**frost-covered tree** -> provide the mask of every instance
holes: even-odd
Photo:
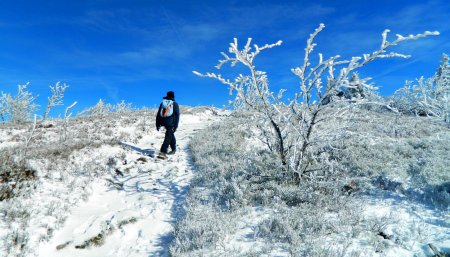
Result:
[[[241,51],[238,45],[238,40],[235,38],[233,43],[230,44],[229,51],[231,57],[222,52],[225,59],[220,61],[216,68],[220,69],[223,65],[229,63],[232,67],[239,63],[244,65],[249,71],[248,75],[241,74],[232,81],[228,79],[224,79],[221,74],[210,73],[202,74],[194,70],[194,74],[201,76],[214,78],[229,86],[230,94],[235,93],[234,106],[238,109],[247,108],[253,111],[257,116],[257,123],[262,129],[264,137],[263,140],[272,152],[277,153],[283,165],[287,165],[287,146],[285,141],[287,133],[285,125],[287,117],[284,116],[279,108],[283,105],[281,102],[284,90],[281,90],[276,96],[270,91],[268,78],[266,72],[258,70],[254,63],[254,59],[263,51],[281,45],[282,41],[272,44],[267,44],[261,47],[255,44],[253,49],[251,45],[252,38],[248,39],[246,44]]]
[[[420,77],[415,84],[411,81],[407,81],[405,86],[399,89],[393,94],[391,106],[392,107],[402,113],[423,116],[433,116],[443,118],[446,122],[450,122],[450,70],[449,59],[447,55],[443,54],[441,63],[436,73],[432,77],[428,78]]]
[[[342,116],[342,101],[329,101],[333,97],[346,92],[351,99],[353,104],[360,104],[366,96],[377,88],[370,86],[356,76],[350,76],[360,68],[377,59],[395,57],[406,58],[410,56],[393,52],[387,52],[388,49],[402,42],[439,34],[438,32],[425,32],[421,34],[406,36],[398,35],[394,41],[388,41],[387,37],[389,30],[385,30],[382,34],[382,40],[380,48],[372,53],[354,57],[349,60],[340,60],[339,54],[325,59],[320,52],[318,59],[314,65],[311,56],[315,46],[314,39],[325,26],[322,24],[312,33],[307,41],[303,65],[291,70],[300,79],[300,87],[293,100],[288,101],[283,98],[284,89],[276,95],[270,90],[267,74],[263,71],[257,70],[254,64],[254,59],[264,50],[281,45],[281,41],[261,47],[257,45],[251,46],[251,39],[248,39],[247,43],[240,51],[237,38],[230,45],[229,50],[230,56],[222,52],[224,59],[215,67],[219,69],[225,64],[230,63],[232,67],[239,63],[244,65],[248,70],[247,76],[241,74],[233,80],[223,78],[221,74],[209,73],[202,74],[194,71],[196,75],[213,78],[229,86],[231,93],[235,93],[234,104],[236,108],[248,108],[254,111],[257,125],[263,129],[262,137],[270,140],[264,140],[271,151],[277,153],[284,167],[302,176],[312,170],[310,166],[314,157],[311,153],[311,149],[318,141],[331,140],[337,136],[338,131],[323,132],[319,128],[321,123],[332,123],[333,119]]]
[[[130,103],[128,103],[123,100],[121,102],[116,104],[113,108],[115,112],[119,113],[123,113],[128,112],[132,110],[132,104]]]
[[[69,120],[72,115],[71,110],[77,103],[77,101],[76,101],[66,108],[64,115],[63,121],[63,125],[61,129],[62,130],[60,134],[60,142],[63,142],[67,140],[68,134],[68,126]]]
[[[387,52],[388,49],[402,42],[410,40],[414,40],[432,35],[438,35],[438,32],[431,32],[427,31],[421,34],[405,36],[397,34],[397,38],[392,41],[388,41],[388,36],[389,30],[385,30],[382,34],[382,41],[379,49],[369,54],[353,57],[349,60],[341,60],[339,55],[324,59],[322,54],[319,53],[317,64],[313,67],[311,59],[311,55],[316,45],[313,41],[319,32],[323,31],[324,25],[321,24],[310,37],[307,41],[303,66],[291,70],[300,80],[300,91],[292,106],[297,108],[291,108],[295,117],[296,122],[294,126],[301,129],[295,130],[300,132],[300,140],[294,144],[291,164],[293,164],[293,169],[301,174],[307,172],[311,162],[308,160],[312,155],[308,153],[309,148],[316,143],[314,142],[334,139],[337,135],[331,130],[331,134],[320,131],[314,132],[321,122],[332,122],[333,118],[341,116],[342,106],[338,101],[331,105],[324,104],[326,99],[339,93],[349,91],[353,93],[356,85],[361,83],[359,78],[350,75],[362,67],[375,60],[383,58],[390,58],[394,57],[409,58],[410,56],[394,52]],[[372,94],[376,89],[375,87],[365,86],[365,94]],[[352,102],[358,105],[365,99],[361,97]]]
[[[80,112],[79,115],[86,115],[99,116],[103,116],[111,112],[113,108],[112,108],[111,104],[103,103],[105,102],[101,99],[100,98],[96,105],[88,108]]]
[[[358,73],[354,72],[351,76],[349,80],[349,85],[343,89],[343,95],[345,98],[350,100],[359,99],[374,100],[377,96],[373,94],[378,88],[373,86],[373,85],[366,83],[372,78],[360,78]]]
[[[30,83],[23,85],[18,85],[18,94],[13,97],[9,97],[9,101],[7,101],[7,107],[9,110],[9,120],[13,123],[23,123],[29,120],[32,116],[36,109],[37,109],[38,105],[34,103],[36,97],[32,95],[32,93],[26,90]]]
[[[55,106],[59,106],[63,105],[63,100],[65,91],[69,86],[66,84],[58,81],[55,85],[56,86],[50,86],[50,87],[52,94],[48,99],[48,103],[44,114],[43,120],[47,119],[50,112],[51,108]]]

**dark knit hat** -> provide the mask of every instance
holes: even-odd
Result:
[[[175,99],[175,95],[173,91],[168,91],[166,97],[167,98],[173,100]]]

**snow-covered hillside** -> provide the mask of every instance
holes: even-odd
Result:
[[[321,142],[314,153],[321,162],[318,171],[313,176],[297,180],[284,170],[277,159],[256,137],[258,131],[247,116],[240,118],[236,117],[200,131],[190,143],[197,170],[196,176],[191,185],[186,214],[176,225],[175,233],[176,239],[171,246],[171,255],[177,257],[200,256],[228,256],[367,257],[431,257],[450,256],[450,178],[448,154],[450,150],[450,130],[446,124],[432,118],[400,116],[389,112],[353,110],[358,113],[356,124],[346,129],[348,136],[340,140]],[[340,126],[335,123],[328,123],[329,127]],[[438,255],[432,248],[443,253]]]
[[[40,125],[34,132],[30,124],[19,126],[1,123],[0,132],[0,238],[0,256],[14,257],[83,256],[101,257],[144,256],[371,256],[410,256],[437,257],[430,245],[445,253],[450,252],[450,223],[448,158],[450,129],[441,122],[424,117],[407,117],[385,112],[359,110],[357,125],[346,130],[351,137],[317,146],[317,154],[327,166],[313,178],[297,180],[285,172],[277,159],[256,136],[258,130],[245,113],[224,117],[214,109],[183,107],[180,127],[177,133],[178,151],[165,162],[155,158],[165,133],[154,129],[155,110],[149,110],[82,117],[70,120],[66,131],[62,120],[53,120]]]
[[[179,216],[193,170],[187,145],[189,140],[196,131],[215,122],[219,117],[210,110],[201,108],[194,109],[184,108],[179,129],[176,134],[178,148],[176,154],[165,161],[155,158],[164,137],[164,131],[157,132],[154,123],[154,111],[143,111],[99,117],[78,118],[72,121],[69,130],[71,134],[70,139],[59,143],[58,134],[59,121],[55,121],[47,128],[38,128],[36,133],[39,137],[31,147],[25,166],[32,170],[33,175],[27,182],[11,181],[13,197],[0,202],[0,235],[3,239],[0,251],[0,256],[160,256],[166,256],[168,245],[171,241],[174,222]],[[17,128],[4,126],[0,131],[2,135],[1,153],[19,156],[22,142],[30,132],[27,127]]]

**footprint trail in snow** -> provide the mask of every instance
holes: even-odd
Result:
[[[71,208],[69,216],[61,228],[55,231],[51,240],[40,245],[38,256],[91,257],[106,256],[168,256],[168,247],[172,238],[173,224],[180,216],[180,208],[183,203],[193,174],[187,145],[190,138],[193,133],[211,123],[210,119],[186,119],[180,125],[180,130],[176,133],[177,139],[177,153],[166,160],[156,159],[157,149],[163,141],[164,133],[160,132],[144,137],[136,144],[125,142],[120,146],[126,150],[126,156],[108,176],[96,178],[92,188],[92,193],[87,200]]]

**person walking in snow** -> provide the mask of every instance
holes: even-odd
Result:
[[[175,95],[173,91],[169,91],[163,99],[162,103],[160,104],[158,112],[156,116],[156,129],[159,131],[162,126],[165,127],[165,136],[163,144],[162,144],[158,158],[165,159],[167,158],[167,154],[171,155],[176,152],[176,139],[174,134],[178,127],[179,122],[180,114],[178,103],[175,102]],[[169,145],[171,149],[171,152],[168,152]]]

